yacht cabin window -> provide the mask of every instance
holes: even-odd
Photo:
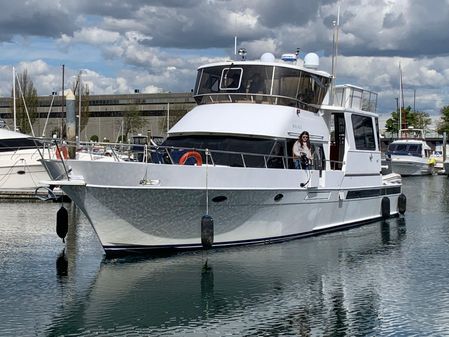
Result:
[[[355,142],[355,146],[357,150],[376,150],[375,133],[374,128],[373,121],[372,117],[353,114],[351,117],[352,121],[354,137]]]
[[[239,90],[240,88],[241,83],[242,79],[242,68],[224,68],[222,71],[220,85],[220,90]]]
[[[15,150],[26,149],[33,149],[42,146],[41,142],[37,140],[35,140],[31,138],[13,138],[11,139],[4,139],[0,140],[0,152],[17,151]]]
[[[215,165],[222,165],[238,167],[265,167],[282,168],[283,165],[281,156],[285,155],[285,147],[283,141],[278,141],[270,139],[221,136],[208,136],[204,135],[200,136],[193,135],[189,136],[179,136],[167,138],[162,145],[173,148],[170,154],[176,164],[180,157],[189,149],[197,149],[203,158],[203,162],[206,162],[203,149],[209,149],[211,158],[208,160]]]
[[[330,83],[330,78],[311,73],[299,69],[282,66],[250,65],[231,67],[225,65],[208,67],[199,69],[194,92],[194,96],[198,104],[204,104],[220,102],[248,101],[254,103],[260,103],[292,106],[317,112],[323,100]]]
[[[408,155],[420,157],[422,156],[422,145],[420,144],[414,144],[400,143],[398,144],[390,144],[388,148],[388,152],[391,156],[391,154],[400,155]]]

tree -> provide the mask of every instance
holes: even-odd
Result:
[[[427,129],[429,125],[431,125],[432,121],[429,114],[425,112],[417,111],[411,111],[411,105],[406,108],[402,108],[403,116],[405,112],[406,119],[406,123],[407,127],[411,127],[419,129]],[[387,132],[394,134],[398,134],[399,124],[399,115],[397,111],[391,112],[391,118],[388,119],[385,124]]]
[[[169,113],[169,120],[167,121],[167,118],[159,119],[158,124],[158,126],[159,130],[163,130],[163,131],[167,130],[167,122],[169,123],[169,128],[173,127],[191,108],[191,106],[184,104],[176,104],[176,106],[175,107],[171,107],[169,112],[168,111],[168,105],[167,108],[167,114]]]
[[[146,123],[145,119],[141,116],[137,108],[137,106],[133,105],[132,105],[128,107],[128,108],[123,114],[123,134],[126,139],[127,139],[128,134],[132,132],[135,132],[145,127]]]
[[[395,111],[391,113],[391,118],[387,119],[385,123],[386,131],[392,134],[398,134],[399,126],[399,120],[398,113],[399,112]]]
[[[430,113],[419,111],[415,111],[410,113],[410,122],[406,122],[409,126],[413,126],[414,128],[426,130],[432,124],[432,120],[429,114]]]
[[[445,132],[448,133],[449,133],[449,106],[445,106],[440,109],[441,116],[439,122],[438,120],[437,128],[437,132],[441,134]]]
[[[17,126],[22,133],[28,134],[32,133],[32,125],[38,116],[37,109],[38,105],[38,101],[37,92],[31,79],[28,75],[26,68],[22,73],[18,73],[15,85],[16,99],[16,118]],[[13,114],[13,99],[11,102],[11,111]],[[13,92],[10,96],[13,97]]]
[[[398,111],[395,111],[391,113],[391,118],[388,119],[385,124],[386,128],[386,131],[393,134],[398,134],[400,128],[399,125],[399,115]],[[406,121],[411,121],[410,120],[411,106],[406,107],[408,108],[402,108],[403,117],[405,113],[406,119]],[[407,125],[411,125],[408,122],[407,123]]]

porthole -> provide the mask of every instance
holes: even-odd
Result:
[[[283,194],[278,194],[274,197],[274,201],[277,202],[278,202],[284,197]]]
[[[217,203],[222,202],[228,199],[227,198],[226,196],[217,196],[213,198],[212,201]]]
[[[16,172],[18,173],[16,174],[23,175],[26,173],[24,170],[20,170]]]

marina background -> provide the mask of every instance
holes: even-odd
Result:
[[[66,245],[55,234],[55,218],[60,203],[0,201],[0,305],[0,336],[214,336],[230,335],[239,336],[380,336],[391,335],[414,336],[443,336],[449,329],[449,296],[447,291],[449,239],[449,181],[445,176],[403,177],[403,191],[408,198],[406,216],[372,223],[349,230],[279,244],[186,253],[163,257],[132,257],[104,260],[102,249],[85,217],[67,203],[71,223]],[[65,251],[67,265],[60,256]]]

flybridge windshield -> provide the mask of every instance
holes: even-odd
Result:
[[[388,152],[391,154],[400,155],[407,155],[416,156],[420,157],[422,153],[422,145],[420,144],[413,144],[401,143],[399,144],[390,144],[388,148]]]
[[[263,103],[292,106],[313,111],[317,111],[323,100],[330,83],[329,78],[297,69],[279,66],[255,65],[242,65],[230,66],[222,65],[203,68],[198,71],[197,80],[194,91],[194,95],[198,104],[204,104],[220,102],[247,102]]]

